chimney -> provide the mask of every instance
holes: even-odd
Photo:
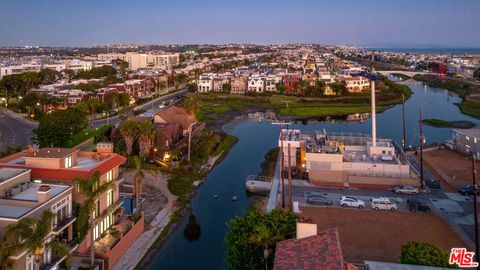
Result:
[[[43,185],[39,187],[37,194],[37,199],[39,203],[43,203],[47,201],[51,198],[51,188],[47,185]]]
[[[372,146],[375,147],[376,145],[376,108],[375,89],[375,81],[373,80],[371,80],[371,107],[372,125]]]
[[[314,220],[310,219],[306,219],[302,217],[297,223],[296,226],[296,239],[299,239],[311,236],[317,235],[317,225]]]

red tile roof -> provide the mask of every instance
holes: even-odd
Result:
[[[344,270],[345,266],[337,229],[335,228],[321,232],[316,235],[300,239],[291,239],[282,241],[277,243],[275,257],[274,270]]]

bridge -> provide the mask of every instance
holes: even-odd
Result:
[[[429,74],[431,73],[420,71],[411,71],[393,70],[389,70],[387,71],[376,71],[376,72],[385,76],[394,75],[402,75],[409,78],[413,78],[416,75],[420,75]]]

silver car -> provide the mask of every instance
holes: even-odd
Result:
[[[393,191],[394,192],[397,194],[402,195],[415,195],[419,193],[419,190],[415,187],[407,185],[402,185],[394,188]]]

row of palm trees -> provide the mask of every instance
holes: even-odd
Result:
[[[152,146],[155,135],[155,131],[152,121],[147,120],[140,122],[128,119],[124,121],[120,127],[120,132],[124,138],[127,150],[127,156],[132,153],[135,141],[138,141],[139,147],[139,155],[142,157],[146,157],[149,153],[150,149]]]

